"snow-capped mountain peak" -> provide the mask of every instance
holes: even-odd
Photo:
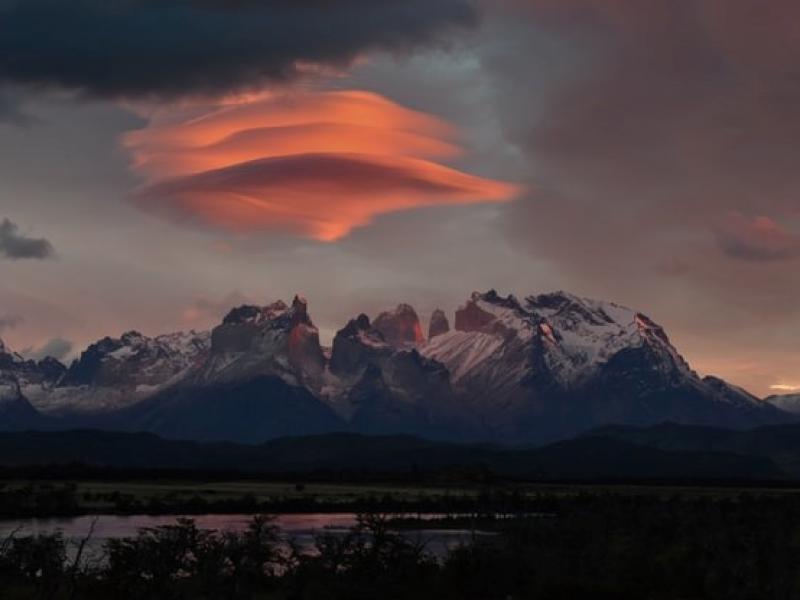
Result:
[[[441,361],[450,369],[455,381],[467,378],[473,369],[481,370],[482,363],[493,372],[517,380],[535,372],[538,377],[543,370],[557,384],[564,387],[576,387],[591,377],[613,357],[623,350],[647,345],[663,355],[674,368],[690,373],[689,367],[671,345],[662,328],[645,315],[617,304],[583,298],[564,292],[527,296],[522,302],[513,295],[503,297],[492,289],[486,293],[474,292],[465,305],[456,312],[455,331],[437,337],[422,345],[421,350],[425,355]],[[511,354],[517,357],[513,362],[508,358]]]
[[[39,411],[52,414],[75,413],[97,413],[134,404],[182,378],[209,349],[211,335],[207,332],[179,332],[150,337],[131,329],[117,338],[105,337],[90,345],[55,382],[47,386],[47,381],[27,379],[23,387],[24,394]],[[58,365],[40,361],[40,370],[47,368],[54,374]]]
[[[61,362],[54,358],[49,356],[39,360],[27,359],[15,352],[0,341],[0,372],[12,377],[21,388],[31,385],[38,385],[50,387],[56,384],[62,377],[67,368]]]
[[[671,344],[662,327],[643,314],[614,303],[583,298],[564,292],[527,297],[524,306],[531,318],[539,323],[539,333],[551,342],[548,361],[553,370],[561,376],[561,382],[565,384],[578,384],[590,377],[604,364],[623,350],[648,346],[654,351],[662,355],[668,367],[690,374],[689,367]]]
[[[135,331],[129,331],[116,338],[106,337],[89,346],[71,366],[60,386],[132,386],[158,386],[170,380],[192,366],[199,355],[207,352],[209,345],[209,333],[192,331],[166,334],[152,338]]]
[[[214,328],[211,335],[211,352],[208,360],[190,376],[196,382],[220,382],[257,377],[261,375],[278,375],[293,384],[308,382],[321,376],[325,361],[317,329],[309,316],[307,301],[297,295],[290,306],[281,300],[262,307],[246,305],[231,310],[220,325]]]
[[[456,311],[455,320],[455,330],[465,332],[478,332],[489,334],[520,337],[528,340],[535,332],[537,323],[531,319],[530,315],[524,310],[515,296],[502,297],[494,289],[486,293],[473,292],[466,304]]]

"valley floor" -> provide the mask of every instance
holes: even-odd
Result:
[[[457,498],[473,503],[473,515],[406,516],[399,521],[375,504],[369,514],[351,515],[334,530],[320,528],[304,545],[288,544],[279,529],[286,519],[242,515],[236,531],[208,528],[214,519],[167,518],[149,522],[151,528],[119,537],[105,537],[99,545],[100,558],[77,538],[42,529],[37,536],[20,528],[0,537],[0,598],[162,599],[387,600],[551,600],[574,598],[676,600],[770,600],[800,598],[800,498],[796,489],[625,485],[543,485],[512,488],[326,484],[308,482],[303,489],[292,483],[153,481],[98,484],[86,481],[72,484],[73,493],[88,498],[117,492],[147,501],[192,492],[192,486],[208,496],[252,494],[258,502],[315,495],[341,507],[353,497],[365,500],[389,495],[397,502]],[[468,534],[440,551],[406,533],[408,529],[462,528]],[[38,489],[25,482],[7,482],[7,492]]]
[[[485,514],[538,512],[544,499],[577,497],[597,494],[632,497],[668,498],[678,495],[694,498],[735,498],[743,495],[795,497],[800,503],[800,484],[788,483],[784,486],[748,484],[739,481],[729,484],[695,482],[691,484],[628,482],[591,483],[472,483],[352,482],[223,480],[176,478],[98,480],[94,479],[56,480],[12,479],[0,481],[0,519],[107,514],[129,515],[144,514],[149,515],[331,513],[341,512],[356,513],[398,513]]]

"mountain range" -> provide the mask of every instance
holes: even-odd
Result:
[[[642,313],[612,303],[582,298],[562,291],[519,298],[491,292],[473,293],[455,313],[452,327],[444,310],[432,312],[426,333],[413,306],[404,303],[373,318],[359,314],[336,333],[331,348],[322,347],[305,299],[233,308],[212,331],[179,333],[150,337],[131,331],[118,338],[106,337],[91,345],[68,367],[51,358],[35,361],[24,359],[0,343],[0,428],[8,430],[87,428],[150,432],[172,439],[258,443],[279,437],[344,432],[384,435],[403,433],[450,441],[532,445],[569,438],[596,427],[611,424],[646,426],[667,421],[738,429],[792,422],[799,418],[774,398],[767,402],[715,377],[699,377],[679,354],[662,327]]]

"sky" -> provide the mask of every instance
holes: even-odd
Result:
[[[0,337],[17,351],[69,359],[94,339],[135,329],[147,334],[212,327],[234,305],[305,296],[325,341],[352,316],[410,302],[424,319],[438,306],[452,313],[474,289],[526,295],[561,289],[630,306],[662,324],[679,350],[700,373],[718,375],[759,395],[800,389],[800,65],[800,4],[789,0],[374,0],[77,0],[0,0]]]

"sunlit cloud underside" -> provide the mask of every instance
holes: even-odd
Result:
[[[287,94],[262,94],[211,106],[178,106],[158,109],[145,128],[125,135],[124,146],[131,152],[134,169],[147,180],[133,196],[133,201],[143,209],[184,223],[197,224],[238,232],[276,231],[334,242],[383,214],[421,207],[510,201],[520,190],[513,184],[468,174],[435,161],[456,158],[461,152],[454,127],[438,118],[403,107],[379,95],[360,91],[303,92]]]

